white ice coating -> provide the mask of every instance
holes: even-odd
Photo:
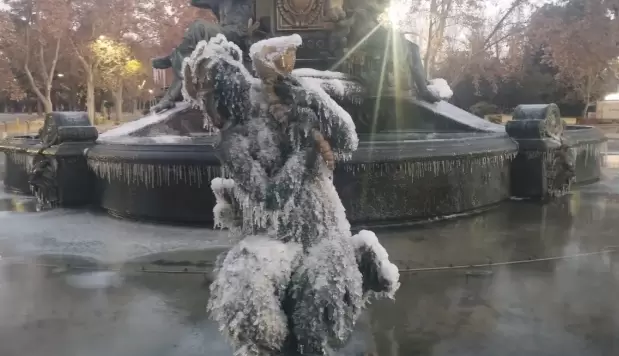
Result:
[[[383,247],[366,232],[355,240],[352,236],[344,208],[332,180],[332,173],[320,155],[312,162],[306,152],[309,147],[317,147],[305,123],[317,124],[323,136],[328,140],[337,159],[348,158],[358,146],[358,139],[352,119],[325,91],[318,82],[293,74],[300,86],[294,80],[282,82],[290,87],[294,100],[286,126],[274,125],[275,117],[271,116],[261,82],[247,72],[240,61],[241,57],[230,51],[227,42],[221,39],[200,44],[184,65],[190,67],[194,82],[205,79],[194,77],[201,75],[210,78],[216,99],[230,103],[226,128],[221,134],[220,148],[223,166],[231,179],[217,178],[210,184],[217,200],[214,210],[216,226],[231,228],[231,234],[241,234],[242,241],[232,249],[218,265],[216,281],[212,284],[209,310],[223,332],[230,340],[238,356],[268,356],[281,352],[294,352],[322,354],[329,348],[342,346],[348,339],[370,292],[382,292],[392,296],[398,287],[397,276]],[[283,38],[266,40],[252,47],[251,54],[257,56],[265,45],[281,50],[300,45],[300,37],[294,35]],[[377,285],[365,291],[363,270],[377,270],[389,283],[389,289]],[[286,350],[284,341],[290,336],[297,340],[297,350]],[[367,255],[368,248],[375,254]]]
[[[228,41],[223,34],[219,34],[207,41],[200,41],[190,56],[184,59],[181,73],[185,73],[188,66],[193,76],[192,80],[195,85],[198,79],[195,70],[206,62],[205,70],[211,68],[211,63],[213,63],[213,59],[232,57],[242,59],[242,52],[236,44]],[[193,107],[201,109],[204,115],[204,128],[210,131],[217,132],[217,129],[213,127],[211,120],[206,112],[205,103],[201,98],[193,98],[188,92],[184,81],[181,91],[184,101]],[[228,63],[234,64],[239,69],[250,82],[255,80],[240,61],[229,61]]]
[[[310,68],[299,68],[292,70],[292,74],[297,76],[306,77],[324,78],[329,79],[348,79],[348,75],[344,73],[340,72],[328,71],[323,71]]]
[[[124,124],[100,134],[98,140],[98,141],[103,142],[111,141],[119,137],[128,136],[137,131],[164,121],[169,118],[173,114],[179,112],[189,107],[189,105],[184,103],[177,103],[176,107],[160,113],[152,113],[140,119],[130,122]]]
[[[213,209],[214,215],[214,226],[217,228],[223,228],[234,229],[236,226],[236,215],[233,204],[226,199],[226,194],[230,193],[233,194],[234,188],[234,179],[216,178],[211,181],[211,187],[216,199],[216,203]]]
[[[124,136],[108,137],[101,142],[109,143],[120,144],[186,144],[192,142],[192,137],[188,136],[172,135],[156,135],[152,136]]]
[[[399,280],[399,271],[396,265],[395,265],[389,261],[389,256],[385,248],[380,243],[374,232],[366,230],[362,230],[357,234],[352,237],[353,243],[356,249],[367,248],[375,253],[381,276],[388,282],[391,287],[385,294],[391,298],[393,298],[400,285]]]
[[[430,79],[430,83],[428,86],[428,90],[440,98],[444,100],[449,100],[453,96],[453,92],[446,80],[441,78]]]
[[[249,236],[237,244],[226,256],[211,286],[215,292],[209,300],[208,309],[216,311],[213,315],[224,335],[235,345],[243,345],[236,349],[235,355],[268,355],[267,350],[280,348],[288,335],[288,321],[281,304],[302,249],[301,245],[292,243],[284,243],[266,236]],[[244,331],[250,328],[255,332],[250,336]]]
[[[271,47],[275,49],[275,52],[268,53],[266,59],[269,60],[274,58],[273,56],[277,54],[277,53],[281,53],[292,47],[296,48],[302,45],[302,40],[301,36],[297,34],[287,36],[275,37],[262,40],[255,43],[251,46],[249,52],[250,58],[256,58],[261,55],[261,51],[266,47]]]
[[[326,93],[322,86],[323,82],[314,80],[313,78],[299,78],[300,81],[306,89],[315,93],[319,96],[325,106],[337,117],[344,123],[339,128],[342,134],[346,135],[349,139],[350,146],[344,148],[350,153],[340,154],[338,158],[345,160],[350,158],[353,152],[357,150],[359,142],[356,132],[356,127],[349,113],[336,103],[334,99],[330,95]],[[342,92],[345,93],[345,87],[342,86]]]

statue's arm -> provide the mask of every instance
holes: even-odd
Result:
[[[267,184],[267,175],[260,163],[253,159],[252,154],[242,127],[223,129],[221,139],[218,149],[220,159],[225,167],[231,174],[237,186],[252,197],[255,201],[263,201],[265,197],[265,192]]]
[[[321,132],[331,145],[333,149],[339,153],[350,154],[356,147],[356,133],[353,126],[346,122],[351,119],[343,117],[343,115],[349,115],[327,94],[321,95],[315,91],[323,88],[310,88],[296,78],[290,76],[274,86],[275,92],[284,102],[288,103],[295,108],[293,117],[303,117],[306,122],[305,125],[316,128],[320,128]],[[311,110],[314,115],[300,115],[303,110]]]

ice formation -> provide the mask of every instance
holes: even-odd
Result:
[[[184,94],[187,100],[205,111],[220,130],[219,154],[227,177],[214,179],[210,184],[218,202],[214,209],[216,224],[243,238],[218,264],[208,307],[223,333],[232,343],[237,356],[299,355],[324,355],[346,343],[367,300],[372,296],[393,297],[399,286],[397,267],[389,262],[387,254],[372,232],[364,231],[353,237],[343,207],[332,181],[332,171],[321,150],[321,145],[327,143],[337,161],[348,158],[359,144],[352,118],[319,85],[285,69],[288,57],[300,44],[300,37],[294,35],[258,43],[249,50],[259,79],[253,77],[242,64],[240,50],[222,36],[201,43],[184,64]],[[316,131],[323,140],[316,141]]]
[[[187,108],[188,104],[180,103],[175,108],[159,113],[152,113],[140,119],[126,123],[117,127],[104,132],[99,135],[99,141],[104,142],[113,140],[119,137],[128,136],[135,132],[166,120],[173,114],[181,111]]]
[[[453,96],[453,92],[445,79],[439,78],[430,80],[429,86],[428,84],[428,89],[434,94],[444,100],[449,100]]]

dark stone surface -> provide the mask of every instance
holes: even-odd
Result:
[[[445,101],[430,103],[416,99],[410,96],[385,95],[380,97],[373,97],[366,99],[362,107],[351,111],[357,130],[361,134],[368,134],[374,132],[390,132],[411,130],[433,132],[484,132],[505,133],[505,126],[492,123],[463,110]]]
[[[564,135],[569,145],[575,149],[576,153],[576,170],[575,183],[578,184],[592,183],[600,179],[601,175],[601,168],[603,164],[603,154],[607,149],[607,140],[602,131],[594,127],[582,126],[567,126]]]
[[[606,139],[603,133],[596,128],[584,126],[566,126],[560,116],[559,108],[554,104],[546,105],[520,105],[514,111],[514,119],[506,124],[506,132],[518,142],[519,151],[511,169],[512,183],[512,195],[519,197],[546,200],[564,194],[569,190],[572,183],[587,183],[599,179],[602,162],[602,153]]]
[[[94,145],[89,142],[69,142],[48,148],[40,153],[45,157],[51,159],[55,172],[58,192],[59,204],[66,207],[92,204],[94,178],[92,171],[88,168],[84,154],[86,149]],[[43,147],[37,139],[18,139],[4,141],[0,148],[5,156],[5,169],[4,184],[6,189],[24,194],[31,194],[29,179],[34,159]]]
[[[98,131],[90,122],[87,113],[83,112],[53,112],[47,114],[42,128],[39,135],[40,141],[49,146],[57,145],[64,142],[95,142],[98,136]]]
[[[512,183],[512,195],[520,197],[543,199],[549,191],[549,183],[547,179],[549,162],[559,148],[559,143],[550,139],[535,139],[518,139],[519,153],[512,163],[511,175]],[[606,140],[602,132],[596,128],[584,126],[567,126],[564,135],[565,142],[570,148],[575,159],[575,184],[584,184],[594,182],[600,179]]]
[[[33,156],[40,144],[40,140],[30,137],[18,137],[0,141],[0,152],[4,153],[4,185],[7,190],[24,194],[31,194],[29,182],[29,176],[32,166]]]

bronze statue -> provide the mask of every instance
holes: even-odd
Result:
[[[415,43],[406,40],[404,34],[397,33],[388,40],[393,32],[379,23],[379,18],[389,5],[389,1],[381,0],[327,0],[301,1],[302,5],[297,5],[298,1],[284,0],[273,0],[277,13],[274,22],[283,21],[290,31],[297,29],[304,36],[309,35],[302,30],[317,27],[329,33],[337,57],[347,56],[346,50],[354,48],[359,42],[363,42],[348,61],[362,61],[361,69],[354,74],[369,86],[378,83],[383,69],[381,63],[385,60],[389,65],[387,71],[396,72],[402,68],[394,68],[393,62],[407,64],[406,70],[410,88],[416,88],[420,99],[433,102],[441,100],[428,89],[428,83],[418,47]],[[174,78],[166,93],[152,111],[159,112],[173,107],[175,102],[182,100],[181,91],[181,69],[184,58],[190,55],[201,40],[208,40],[218,34],[223,34],[228,40],[237,44],[244,51],[250,45],[252,36],[259,27],[270,28],[271,24],[261,24],[253,19],[256,0],[191,0],[191,5],[203,9],[211,10],[218,17],[219,23],[213,23],[203,19],[196,20],[189,26],[180,44],[169,55],[152,60],[153,67],[157,69],[174,68]],[[395,41],[398,54],[389,48]],[[264,30],[273,35],[273,30]],[[316,14],[321,19],[313,19]],[[320,51],[313,51],[321,56]]]
[[[174,78],[169,88],[159,103],[153,107],[152,111],[159,112],[174,107],[174,103],[181,100],[182,75],[181,71],[183,60],[193,52],[199,42],[203,40],[208,40],[218,34],[223,34],[231,41],[240,45],[249,32],[253,13],[253,7],[255,0],[191,0],[191,5],[203,9],[210,10],[218,17],[219,23],[214,23],[203,19],[199,19],[193,22],[186,31],[181,42],[169,55],[153,59],[152,64],[155,69],[161,69],[174,68]]]
[[[428,89],[428,82],[420,53],[419,46],[406,38],[404,33],[393,31],[381,24],[379,18],[385,13],[391,1],[381,0],[347,0],[343,6],[348,15],[335,24],[335,31],[347,33],[347,49],[356,51],[351,56],[351,60],[361,65],[360,73],[354,73],[368,84],[380,82],[383,61],[386,61],[387,67],[386,69],[395,73],[403,68],[393,68],[395,63],[399,62],[407,65],[406,70],[410,76],[409,83],[411,88],[416,88],[417,95],[420,99],[430,102],[436,102],[442,100]]]

